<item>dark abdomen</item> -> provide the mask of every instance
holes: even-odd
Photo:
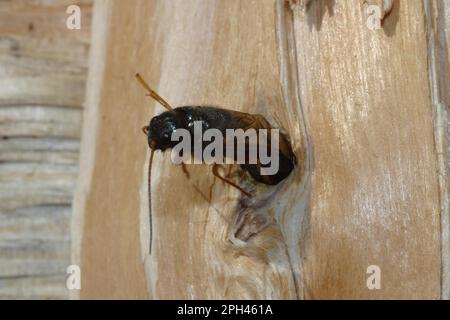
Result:
[[[259,129],[273,129],[264,117],[260,115],[254,115],[216,107],[204,106],[186,106],[175,109],[179,112],[181,111],[184,115],[187,129],[190,131],[193,138],[193,124],[196,120],[202,122],[203,131],[212,128],[220,130],[225,138],[225,129],[241,129],[246,130],[250,128]],[[291,146],[286,136],[280,132],[279,141],[278,159],[279,163],[279,167],[278,172],[272,175],[261,175],[261,164],[241,164],[241,168],[249,173],[254,180],[269,185],[276,185],[286,178],[293,170],[296,164],[296,159]],[[203,142],[204,147],[211,142]],[[225,144],[223,152],[225,156]],[[235,151],[235,162],[236,160],[236,149]],[[267,136],[270,138],[270,131]]]

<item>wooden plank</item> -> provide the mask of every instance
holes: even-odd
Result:
[[[69,225],[71,208],[67,206],[39,206],[19,209],[0,213],[0,283],[13,279],[29,278],[28,284],[32,283],[32,278],[38,279],[45,276],[52,276],[56,274],[64,274],[70,258],[70,240]],[[23,294],[23,289],[17,284],[15,296],[12,294],[13,286],[0,286],[0,298],[8,294],[12,298],[26,298],[30,293]],[[30,286],[28,289],[31,293],[39,288]],[[68,297],[66,293],[58,298]],[[51,294],[58,295],[57,291]]]
[[[19,107],[15,106],[10,107],[9,106],[0,107],[0,137],[22,136],[74,138],[80,138],[81,115],[82,116],[81,110],[73,108],[56,107],[46,106],[23,106]]]
[[[0,209],[5,210],[11,210],[15,208],[26,207],[33,205],[52,204],[70,204],[76,178],[77,168],[73,166],[30,163],[5,163],[0,165]]]
[[[450,160],[449,145],[450,147],[448,131],[449,125],[448,121],[450,113],[447,111],[450,106],[450,34],[447,27],[450,23],[450,7],[442,0],[424,3],[428,33],[428,58],[430,71],[430,86],[432,90],[431,99],[433,103],[433,115],[435,126],[435,141],[437,156],[438,171],[439,173],[438,180],[440,188],[441,222],[441,254],[442,258],[441,295],[442,299],[450,299],[450,214],[449,191],[449,170]]]
[[[70,240],[69,236],[70,210],[77,168],[82,107],[84,100],[85,84],[90,37],[91,0],[56,0],[50,1],[18,0],[14,1],[0,1],[0,219],[0,298],[59,298],[68,298],[68,292],[65,288],[65,269],[70,263]],[[66,25],[66,8],[70,5],[79,5],[81,9],[82,30],[67,30]]]
[[[67,297],[68,291],[65,285],[67,275],[63,274],[56,275],[35,277],[0,278],[0,299],[64,299]]]
[[[441,286],[441,220],[444,214],[442,179],[449,173],[441,170],[442,157],[436,142],[444,127],[433,119],[438,110],[434,98],[435,78],[428,39],[430,34],[428,9],[423,2],[395,1],[380,30],[367,29],[365,4],[333,1],[313,1],[307,6],[301,1],[152,1],[99,2],[94,13],[94,38],[98,40],[93,49],[89,82],[87,123],[82,135],[91,139],[82,148],[80,178],[77,191],[73,232],[76,243],[73,263],[80,263],[83,272],[81,298],[184,298],[225,298],[288,299],[305,298],[404,299],[417,298],[434,299],[443,297]],[[139,129],[162,108],[149,101],[133,77],[139,70],[155,89],[174,106],[211,104],[264,115],[274,124],[279,123],[290,136],[299,164],[292,176],[277,188],[265,188],[246,180],[239,182],[256,191],[256,197],[247,203],[237,191],[215,180],[207,165],[190,166],[190,180],[170,162],[170,153],[155,155],[152,188],[153,252],[148,256],[149,229],[146,178],[148,156],[146,141]],[[263,220],[269,225],[248,239],[240,238],[237,229],[242,205],[249,206],[249,217]],[[380,266],[382,274],[382,290],[369,290],[366,285],[367,269],[371,265]],[[251,227],[252,219],[244,220],[244,227]],[[263,200],[268,200],[266,206],[256,207]]]
[[[435,299],[440,297],[440,193],[437,174],[437,152],[434,142],[433,108],[429,80],[427,31],[424,7],[420,1],[398,1],[380,30],[371,30],[366,27],[367,16],[363,7],[351,2],[313,2],[307,13],[295,9],[295,34],[298,68],[301,79],[301,99],[306,108],[314,154],[313,192],[311,201],[310,242],[304,266],[308,298],[326,299],[335,298],[368,298]],[[366,286],[366,268],[371,265],[380,266],[382,273],[382,290],[369,290]]]
[[[27,0],[2,2],[0,6],[0,60],[0,105],[35,104],[81,107],[83,102],[84,96],[87,57],[89,46],[90,24],[90,1],[57,1],[43,2]],[[68,30],[65,24],[67,16],[66,7],[73,4],[79,5],[82,11],[82,30]]]
[[[0,216],[0,298],[18,298],[22,299],[29,298],[67,298],[67,292],[63,290],[65,283],[64,274],[70,258],[70,238],[69,228],[70,206],[42,206],[38,207],[21,208],[11,211],[1,211]]]
[[[89,46],[84,43],[75,42],[69,38],[56,41],[52,39],[39,39],[23,37],[1,37],[0,42],[0,63],[2,67],[0,71],[1,105],[39,104],[48,105],[56,105],[78,107],[82,106],[85,88],[86,66],[86,60]]]
[[[1,97],[0,104],[40,103],[53,105],[58,104],[77,106],[82,106],[84,87],[84,81],[90,31],[90,0],[72,1],[62,0],[46,2],[27,0],[0,2],[0,62],[2,66],[1,71]],[[67,17],[66,8],[71,4],[80,5],[82,12],[82,29],[73,31],[66,28],[65,23]]]
[[[59,137],[54,138],[16,137],[6,137],[0,144],[0,162],[31,162],[46,163],[70,165],[76,166],[78,162],[79,146],[79,139],[67,139]]]
[[[432,11],[432,25],[435,35],[436,57],[438,60],[439,71],[438,78],[440,89],[439,91],[441,102],[449,108],[450,108],[450,33],[449,29],[450,23],[450,6],[448,2],[444,0],[431,1]]]
[[[69,263],[70,255],[70,243],[68,240],[62,241],[44,241],[40,239],[31,239],[21,240],[0,240],[0,278],[28,276],[35,276],[59,274],[64,274]]]
[[[1,240],[20,240],[27,241],[35,239],[38,241],[47,240],[51,241],[62,240],[66,241],[70,240],[69,219],[71,211],[71,206],[55,205],[53,206],[43,205],[36,207],[24,207],[17,209],[8,211],[4,210],[0,214],[1,219],[0,224],[0,231],[2,235]]]
[[[69,37],[80,42],[89,43],[90,39],[90,27],[92,0],[55,0],[51,1],[29,0],[15,0],[13,1],[2,1],[0,4],[0,36],[21,36],[41,38],[50,38],[61,39]],[[67,16],[66,8],[71,5],[76,5],[80,7],[82,15],[81,22],[82,20],[81,29],[69,33],[65,25]]]
[[[236,213],[239,194],[214,179],[207,166],[194,166],[189,169],[194,179],[187,181],[179,169],[171,165],[168,156],[158,156],[155,165],[154,196],[154,253],[148,257],[148,212],[146,191],[138,188],[146,185],[145,162],[146,141],[139,129],[152,114],[141,88],[135,83],[134,72],[141,71],[155,88],[174,105],[208,103],[265,115],[272,120],[275,116],[297,135],[291,135],[300,161],[305,159],[302,153],[301,120],[289,87],[281,88],[282,82],[290,85],[289,70],[281,70],[278,59],[279,42],[274,31],[276,3],[272,1],[190,2],[135,2],[125,5],[117,1],[111,4],[102,29],[108,29],[106,44],[111,46],[120,42],[122,50],[101,46],[92,49],[110,53],[106,56],[99,56],[97,62],[105,61],[104,73],[92,72],[90,81],[98,87],[90,87],[92,96],[101,94],[99,105],[88,93],[89,109],[99,108],[97,120],[89,120],[91,125],[84,134],[91,137],[97,131],[95,147],[83,152],[81,158],[95,156],[92,176],[85,177],[90,171],[83,171],[80,176],[81,181],[92,179],[85,189],[77,189],[83,195],[75,207],[82,209],[81,260],[83,273],[81,298],[145,298],[148,294],[143,262],[145,262],[150,298],[297,298],[296,278],[298,274],[298,238],[302,214],[301,204],[289,203],[289,199],[301,199],[303,162],[295,173],[290,184],[284,184],[279,191],[278,200],[287,204],[278,208],[272,203],[257,213],[270,222],[268,227],[247,242],[234,238]],[[114,132],[115,143],[121,146],[121,152],[111,157],[111,149],[105,147],[110,139],[105,132]],[[136,58],[124,59],[129,47],[140,42]],[[126,278],[109,281],[107,276],[99,278],[100,269],[105,274],[128,274]],[[212,187],[212,205],[204,199]],[[103,201],[103,194],[109,194],[108,201]],[[137,23],[127,23],[131,16]],[[147,18],[158,11],[154,19]],[[118,170],[119,165],[130,169]],[[233,27],[228,26],[233,16]]]

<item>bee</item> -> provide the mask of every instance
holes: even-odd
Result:
[[[142,129],[148,140],[148,144],[151,152],[148,170],[149,209],[151,214],[151,198],[150,194],[151,174],[151,169],[155,150],[163,151],[174,148],[178,141],[172,141],[171,137],[173,132],[178,129],[187,129],[193,138],[194,122],[200,122],[203,130],[211,128],[217,129],[224,135],[226,129],[238,129],[247,130],[252,128],[256,130],[265,129],[269,132],[273,128],[263,115],[256,114],[252,114],[211,106],[182,106],[174,108],[148,85],[146,81],[137,73],[136,77],[138,81],[148,92],[146,95],[151,97],[168,110],[154,117],[150,121],[148,125],[143,127]],[[247,162],[240,164],[241,168],[249,174],[256,182],[268,185],[276,185],[288,177],[294,169],[296,165],[296,159],[290,143],[286,135],[280,132],[278,140],[278,170],[274,175],[261,174],[262,165],[258,158],[257,163],[251,163]],[[212,172],[217,178],[239,190],[247,197],[251,197],[251,194],[234,182],[223,176],[219,172],[220,165],[215,162],[212,166]],[[249,159],[247,141],[245,151],[246,149],[245,160]],[[267,146],[271,144],[270,133],[267,137]],[[187,173],[184,162],[182,163],[183,171]],[[150,233],[152,228],[151,216],[150,217]],[[150,238],[150,244],[149,251],[151,252],[152,242]]]

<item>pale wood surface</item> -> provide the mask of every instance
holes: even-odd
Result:
[[[48,1],[17,0],[11,1],[0,1],[0,238],[0,298],[19,299],[68,298],[68,292],[65,286],[66,269],[70,262],[70,227],[72,197],[77,173],[82,108],[84,97],[89,45],[91,1],[74,1],[62,0]],[[82,30],[72,32],[66,28],[66,7],[71,4],[79,4],[82,11]]]
[[[437,160],[439,176],[438,181],[441,189],[440,198],[442,214],[441,217],[441,245],[442,261],[441,298],[446,299],[450,299],[450,214],[449,191],[449,149],[449,116],[448,109],[450,107],[450,32],[448,27],[450,24],[450,7],[447,1],[424,2],[427,15],[427,23],[429,47],[429,65],[432,66],[430,76],[430,87],[432,88],[433,116],[436,128],[435,133],[435,143],[438,157]]]
[[[73,255],[83,270],[81,298],[403,298],[444,298],[441,286],[443,260],[441,224],[444,214],[445,186],[441,183],[448,173],[439,166],[446,154],[435,144],[444,129],[435,119],[438,105],[434,91],[437,76],[431,71],[430,52],[428,17],[423,1],[397,1],[384,20],[382,29],[374,31],[366,27],[365,3],[357,1],[314,1],[302,9],[299,2],[263,1],[118,1],[100,1],[95,12],[102,42],[95,47],[91,64],[98,69],[90,73],[87,112],[91,116],[83,128],[83,136],[92,138],[82,149],[82,160],[90,166],[81,168],[73,229],[78,244]],[[148,256],[148,216],[146,185],[147,142],[140,130],[152,116],[162,110],[147,99],[133,76],[140,71],[155,89],[173,105],[212,104],[265,115],[274,124],[278,121],[289,134],[300,163],[294,174],[272,194],[270,205],[256,211],[271,224],[247,241],[235,239],[237,208],[241,201],[238,193],[213,178],[207,166],[190,166],[190,181],[170,161],[169,153],[155,156],[153,180],[153,252]],[[382,290],[368,290],[366,286],[366,268],[374,263],[382,269]],[[258,197],[270,194],[273,190],[257,186]],[[211,203],[205,200],[211,191]],[[246,180],[246,187],[256,187]]]
[[[80,0],[76,1],[64,0],[49,1],[18,0],[14,1],[1,1],[0,6],[0,66],[0,105],[35,104],[66,106],[80,108],[84,100],[85,81],[90,30],[90,6],[91,0]],[[82,30],[67,30],[66,25],[66,7],[72,4],[79,5],[82,11]]]
[[[434,142],[433,104],[430,99],[427,36],[423,3],[419,1],[397,1],[382,30],[372,31],[365,26],[364,6],[349,2],[330,1],[327,5],[317,2],[311,6],[307,20],[298,12],[295,21],[299,73],[302,77],[302,101],[307,107],[314,153],[314,184],[311,202],[311,255],[306,259],[304,276],[308,281],[309,297],[316,298],[440,298],[440,218],[441,214],[437,167],[437,152]],[[369,291],[364,285],[365,275],[362,271],[372,264],[379,265],[383,273],[383,291]]]

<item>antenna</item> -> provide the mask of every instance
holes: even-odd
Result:
[[[150,147],[150,152],[151,152],[149,161],[148,170],[148,191],[149,211],[149,227],[150,231],[149,248],[149,255],[151,255],[152,251],[153,228],[152,217],[152,212],[151,191],[151,172],[153,159],[155,148],[155,143],[152,143]]]
[[[152,97],[154,99],[158,102],[169,111],[173,112],[174,110],[170,105],[170,104],[165,101],[162,97],[153,90],[150,87],[145,80],[141,77],[139,73],[137,73],[136,76],[137,79],[142,86],[149,92],[148,96]]]

